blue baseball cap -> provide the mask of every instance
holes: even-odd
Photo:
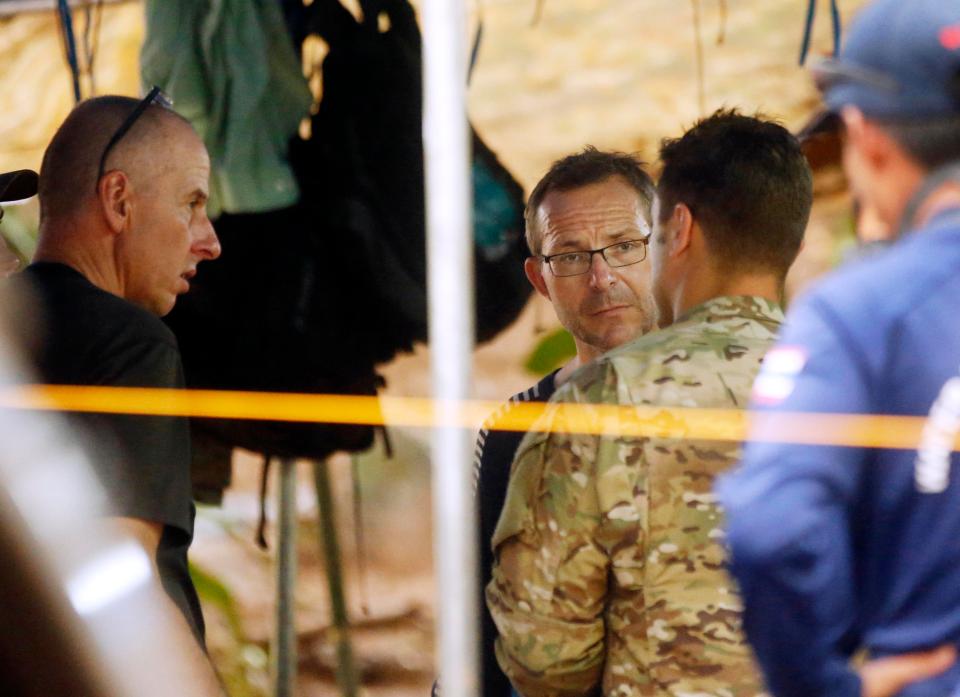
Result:
[[[865,7],[853,21],[839,56],[823,61],[813,67],[814,78],[828,110],[803,129],[802,135],[828,130],[839,121],[836,116],[845,105],[855,106],[869,117],[910,120],[960,115],[960,0],[876,0]]]

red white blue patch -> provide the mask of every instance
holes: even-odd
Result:
[[[949,51],[956,51],[960,46],[960,24],[943,27],[939,32],[938,37],[941,45]]]
[[[801,346],[791,345],[781,345],[773,348],[764,357],[761,369],[754,383],[752,397],[755,403],[761,405],[777,405],[786,399],[793,391],[796,378],[804,368],[808,355],[807,350]]]

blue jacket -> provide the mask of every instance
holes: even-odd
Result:
[[[911,415],[927,417],[922,462],[917,451],[751,442],[746,448],[742,465],[719,483],[719,495],[727,510],[731,568],[744,594],[746,630],[775,696],[860,696],[860,680],[846,665],[851,654],[862,647],[879,656],[930,648],[945,642],[960,643],[960,471],[958,454],[936,446],[960,431],[960,210],[940,214],[923,229],[902,239],[887,251],[839,270],[794,306],[778,346],[769,353],[754,389],[755,409],[774,411]],[[960,666],[941,676],[909,687],[901,695],[941,697],[960,683]]]

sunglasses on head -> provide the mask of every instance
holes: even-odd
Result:
[[[106,161],[110,152],[131,128],[147,109],[150,105],[155,103],[164,108],[169,109],[173,107],[173,102],[158,86],[154,86],[132,111],[116,130],[107,143],[100,158],[96,182],[97,186],[104,175]]]

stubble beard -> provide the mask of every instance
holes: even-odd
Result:
[[[605,353],[650,331],[655,325],[655,309],[652,296],[639,297],[628,288],[622,287],[615,290],[591,295],[582,303],[576,316],[564,323],[570,332],[582,342],[594,348],[601,353]],[[600,331],[588,328],[587,323],[581,319],[588,317],[598,310],[617,305],[626,305],[636,319],[628,330],[623,331],[622,323],[611,324],[612,320],[600,326]]]

